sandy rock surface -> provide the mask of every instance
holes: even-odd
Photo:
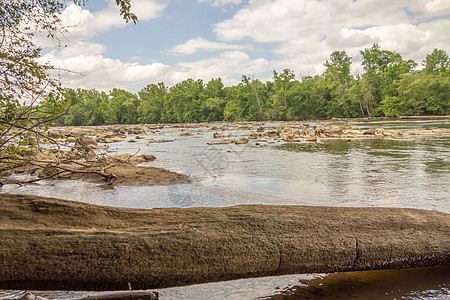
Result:
[[[433,266],[450,264],[450,214],[414,209],[384,208],[360,208],[252,205],[220,208],[196,208],[180,209],[174,208],[143,210],[105,207],[41,197],[1,194],[0,202],[0,289],[15,289],[127,289],[129,283],[136,289],[158,288],[241,278],[287,274]]]

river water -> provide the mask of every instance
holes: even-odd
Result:
[[[450,136],[419,137],[412,139],[323,139],[316,143],[289,143],[269,139],[258,142],[251,140],[247,145],[206,145],[212,141],[213,132],[198,127],[188,130],[193,136],[184,136],[185,131],[166,125],[160,133],[147,135],[136,143],[125,142],[110,144],[110,154],[134,153],[155,155],[157,160],[147,165],[161,167],[191,176],[193,183],[159,187],[117,187],[112,190],[106,190],[97,185],[80,182],[55,181],[20,187],[12,185],[4,186],[0,192],[32,194],[118,207],[143,208],[208,206],[212,207],[259,203],[264,204],[383,207],[405,207],[427,209],[450,213]],[[254,299],[276,295],[275,299],[303,299],[299,291],[305,290],[304,285],[316,286],[316,290],[309,295],[309,299],[325,297],[329,286],[335,288],[338,281],[344,293],[341,299],[351,297],[351,291],[358,290],[362,298],[371,299],[441,299],[450,298],[450,268],[384,272],[382,276],[375,272],[357,272],[341,274],[340,281],[327,274],[305,274],[233,281],[167,289],[161,290],[161,299]],[[352,127],[396,129],[450,128],[450,120],[397,120],[389,121],[357,122]],[[245,137],[252,131],[238,128],[232,124],[214,124],[220,134],[232,134],[234,139]],[[364,282],[379,282],[383,276],[397,279],[388,283],[371,285],[364,292],[364,285],[348,289],[350,293],[345,297],[345,281]],[[149,138],[175,140],[167,143],[148,143]],[[284,123],[263,123],[262,127],[273,128],[282,127]],[[62,298],[69,294],[53,293],[45,296]],[[327,284],[327,278],[332,278],[334,284]],[[407,277],[408,285],[402,282]]]

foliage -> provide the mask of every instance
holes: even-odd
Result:
[[[436,74],[434,75],[442,74],[446,73],[450,68],[450,59],[448,55],[444,50],[438,49],[434,49],[432,53],[427,55],[425,59],[423,60],[422,64],[423,64],[425,68],[425,72],[429,74]]]
[[[325,70],[321,76],[307,77],[296,80],[294,71],[285,68],[282,72],[273,71],[273,80],[265,82],[244,75],[237,85],[225,87],[221,78],[211,79],[207,84],[201,80],[187,79],[169,88],[164,83],[150,84],[140,90],[137,95],[121,90],[113,90],[109,95],[93,91],[71,90],[65,95],[71,98],[69,112],[64,119],[64,124],[71,125],[85,124],[86,125],[142,122],[148,123],[167,122],[239,121],[252,120],[291,120],[315,118],[386,116],[393,117],[404,115],[437,115],[450,114],[450,72],[447,67],[448,55],[440,49],[427,56],[428,65],[421,71],[413,71],[417,64],[412,60],[406,60],[394,51],[383,50],[375,43],[371,48],[361,51],[365,72],[357,76],[351,74],[351,58],[343,51],[335,51],[324,64]]]
[[[63,88],[58,80],[50,75],[50,71],[55,70],[52,66],[38,62],[41,50],[36,44],[34,38],[35,34],[45,34],[49,37],[58,40],[58,35],[64,31],[60,22],[59,15],[68,3],[63,0],[0,0],[0,140],[0,156],[17,155],[21,148],[20,146],[28,144],[26,134],[42,135],[40,129],[45,129],[60,116],[67,104]],[[75,124],[96,123],[104,123],[99,115],[77,116],[72,113],[66,122]],[[137,22],[137,17],[130,10],[130,0],[115,0],[125,21]],[[89,107],[93,108],[97,105],[85,100],[82,104],[75,101],[71,107],[72,111],[84,110],[84,113],[89,113]],[[76,4],[80,5],[84,4],[84,0],[74,0]]]

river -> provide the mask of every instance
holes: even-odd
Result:
[[[111,144],[109,151],[113,154],[132,153],[156,155],[157,160],[147,165],[161,167],[191,176],[194,183],[159,187],[117,187],[108,191],[91,183],[54,181],[19,187],[15,185],[4,186],[1,192],[31,194],[111,206],[137,208],[209,206],[213,207],[256,203],[293,205],[383,207],[403,207],[427,209],[450,213],[450,136],[429,136],[404,139],[322,139],[317,143],[287,143],[278,140],[252,141],[244,145],[227,144],[221,145],[208,145],[215,131],[206,131],[202,128],[189,129],[190,136],[176,127],[166,126],[157,133],[148,135],[134,143],[123,142]],[[337,274],[305,274],[241,280],[159,290],[163,299],[303,299],[306,285],[315,290],[309,294],[310,299],[338,295],[343,299],[355,294],[357,298],[376,299],[444,299],[450,296],[450,268],[445,268],[416,270],[356,272]],[[450,120],[394,120],[355,122],[351,126],[362,128],[409,129],[450,128]],[[246,137],[253,131],[240,128],[235,124],[212,124],[224,135],[232,134],[234,139]],[[78,294],[46,293],[46,297],[65,298]],[[283,122],[261,123],[263,127],[272,128],[283,127]],[[149,143],[148,139],[163,139],[175,140],[164,143]],[[2,295],[15,298],[21,293],[17,291]],[[354,281],[354,287],[347,284]],[[342,293],[336,292],[336,285]],[[310,121],[310,126],[318,125]]]

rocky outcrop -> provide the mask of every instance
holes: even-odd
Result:
[[[113,208],[32,196],[8,195],[2,194],[0,198],[0,288],[43,289],[127,289],[129,284],[135,289],[147,289],[250,277],[300,273],[419,267],[450,264],[450,215],[433,211],[393,208],[361,208],[252,205],[218,208],[197,208],[179,209],[175,208],[140,210]]]
[[[235,144],[248,144],[249,140],[246,138],[242,138],[238,140],[235,140]]]

